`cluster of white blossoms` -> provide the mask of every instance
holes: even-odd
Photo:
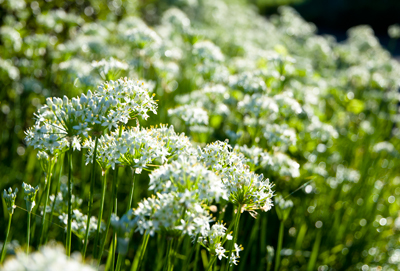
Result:
[[[147,119],[149,110],[156,114],[157,105],[148,92],[139,81],[128,80],[127,78],[107,82],[99,86],[97,90],[93,93],[89,90],[86,95],[84,93],[79,97],[70,99],[64,95],[63,99],[54,97],[46,100],[46,105],[42,107],[36,115],[36,121],[34,126],[26,131],[26,141],[29,146],[34,146],[34,148],[54,154],[65,151],[69,147],[80,150],[81,146],[79,136],[87,137],[89,132],[101,133],[106,129],[111,130],[118,127],[119,124],[126,124],[128,120],[137,116]]]
[[[35,202],[36,194],[39,189],[39,186],[33,187],[31,185],[24,183],[23,182],[22,186],[24,190],[25,197],[24,198],[26,202],[26,206],[28,211],[31,212],[34,206],[35,206]]]
[[[176,116],[182,119],[188,126],[199,125],[208,125],[209,121],[208,113],[202,108],[198,107],[194,105],[184,105],[178,107],[174,109],[169,109],[168,111],[168,115],[171,116]]]
[[[169,154],[167,148],[164,147],[164,142],[155,137],[151,129],[145,129],[137,127],[133,127],[121,132],[117,130],[106,135],[101,136],[98,141],[97,154],[97,162],[99,163],[103,170],[112,167],[114,170],[116,164],[128,166],[136,170],[136,173],[141,173],[142,169],[148,167],[146,166],[158,157],[162,164],[166,161]],[[84,147],[89,149],[86,155],[86,164],[93,162],[93,156],[95,144],[94,140],[89,137],[84,143]]]
[[[85,238],[86,231],[87,227],[87,222],[88,218],[87,215],[82,214],[78,209],[74,209],[73,211],[72,209],[72,219],[71,223],[72,231],[76,236],[82,240]],[[98,221],[96,217],[92,216],[90,219],[89,230],[89,238],[90,238],[94,237],[95,233],[96,233]],[[59,219],[63,222],[65,226],[67,226],[68,220],[68,216],[65,212],[59,216]],[[100,227],[100,232],[103,232],[106,228],[104,223],[102,221]]]
[[[152,236],[157,232],[164,232],[172,236],[181,236],[186,234],[195,235],[203,232],[209,229],[210,225],[211,217],[206,209],[199,203],[197,199],[193,197],[193,193],[188,190],[184,193],[171,192],[163,194],[159,193],[141,201],[133,212],[137,220],[137,230],[142,234],[146,233]]]
[[[243,91],[246,93],[265,92],[267,91],[267,87],[264,80],[262,76],[261,76],[255,72],[251,72],[247,71],[236,75],[230,76],[229,81],[229,86],[234,89],[238,89]]]
[[[73,255],[70,259],[65,253],[64,248],[60,245],[48,245],[46,246],[41,246],[39,251],[32,253],[28,255],[21,250],[16,252],[16,257],[9,258],[3,265],[4,270],[13,271],[31,271],[54,270],[58,270],[73,271],[77,270],[86,271],[93,271],[97,269],[88,265],[82,263],[78,255]]]
[[[18,189],[17,187],[13,193],[11,187],[7,190],[4,189],[3,194],[3,198],[6,204],[7,209],[9,214],[11,214],[11,216],[14,212],[15,207],[16,209],[15,200],[17,195]]]
[[[66,214],[68,209],[67,202],[67,185],[61,182],[60,187],[60,191],[56,194],[58,195],[51,195],[49,196],[50,204],[46,207],[46,212],[51,212],[52,208],[54,213],[59,215]],[[73,189],[71,187],[71,208],[74,209],[79,209],[83,202],[83,200],[73,193],[72,194]],[[54,210],[53,208],[54,205]]]
[[[149,190],[154,190],[155,192],[166,193],[175,192],[180,193],[183,197],[190,193],[194,199],[195,198],[201,201],[206,201],[210,203],[214,201],[219,202],[221,198],[227,200],[227,196],[220,178],[213,172],[204,167],[194,156],[190,157],[181,156],[170,164],[167,164],[153,171],[150,176]]]
[[[198,242],[220,260],[223,258],[228,258],[227,253],[229,256],[229,252],[223,247],[227,241],[232,241],[232,235],[227,232],[227,228],[221,223],[215,223],[208,231],[203,233],[204,234],[198,237]],[[230,255],[229,264],[232,265],[232,264],[237,265],[239,257],[239,252],[243,250],[242,246],[235,243],[233,247],[234,248]]]
[[[217,142],[209,144],[206,147],[198,149],[199,153],[199,160],[205,164],[209,168],[220,176],[223,184],[224,189],[226,189],[229,201],[236,205],[240,205],[244,210],[253,211],[259,209],[266,211],[270,210],[272,206],[272,199],[273,195],[272,186],[268,179],[264,179],[263,174],[259,175],[251,172],[244,156],[236,151],[226,142],[217,141]]]

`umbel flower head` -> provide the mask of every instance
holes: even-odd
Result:
[[[133,81],[125,78],[114,81],[110,81],[102,84],[93,93],[89,90],[86,95],[70,99],[65,96],[61,99],[55,97],[51,98],[47,98],[46,103],[35,115],[36,119],[35,125],[26,131],[26,141],[28,145],[34,146],[34,148],[54,154],[58,152],[62,152],[71,147],[80,150],[80,135],[87,137],[89,132],[93,132],[96,137],[107,128],[110,130],[117,128],[120,123],[126,124],[129,119],[139,116],[145,119],[149,117],[148,112],[149,110],[156,114],[157,105],[153,98],[139,81]]]
[[[234,150],[232,152],[232,147],[226,142],[217,141],[217,142],[208,145],[202,149],[198,148],[198,159],[202,162],[209,168],[220,176],[224,187],[227,191],[229,201],[236,205],[241,205],[242,209],[241,211],[246,210],[255,216],[255,210],[260,209],[265,212],[270,210],[272,206],[272,201],[273,193],[272,189],[273,185],[269,181],[269,179],[264,179],[263,174],[259,175],[251,172],[248,165],[246,165],[246,159],[244,155]]]
[[[3,197],[4,198],[7,208],[7,209],[10,215],[12,215],[14,211],[15,207],[16,209],[15,201],[18,190],[18,188],[16,188],[14,192],[12,192],[12,188],[10,187],[7,192],[4,188]]]
[[[16,256],[8,259],[3,266],[5,268],[2,270],[15,271],[19,271],[23,270],[30,271],[53,270],[76,271],[74,270],[87,271],[94,271],[95,269],[88,265],[82,264],[78,257],[71,256],[71,259],[65,255],[65,251],[62,245],[50,244],[52,245],[41,246],[39,251],[33,253],[27,254],[21,250],[17,251]]]
[[[36,186],[35,188],[28,184],[26,184],[25,181],[22,185],[25,195],[24,199],[26,203],[26,208],[30,213],[35,205],[35,200],[36,194],[39,189],[39,186]]]
[[[97,161],[104,171],[110,167],[115,168],[115,164],[119,164],[131,167],[138,174],[153,161],[158,158],[164,164],[169,153],[164,146],[166,144],[150,129],[141,129],[137,127],[122,131],[121,135],[118,131],[111,132],[109,135],[100,136],[97,149]],[[86,164],[92,163],[95,143],[90,137],[84,142],[84,147],[89,149],[86,156]]]
[[[227,195],[220,178],[213,172],[209,170],[199,162],[197,160],[194,156],[189,157],[181,156],[170,164],[166,164],[155,170],[150,175],[150,183],[149,190],[154,190],[155,192],[166,193],[173,192],[184,193],[187,191],[193,192],[192,196],[202,201],[205,200],[211,203],[214,199],[218,202],[222,198],[228,200]]]
[[[190,191],[186,190],[185,193],[179,193],[173,192],[162,194],[158,193],[150,197],[139,202],[138,206],[133,212],[137,220],[137,229],[142,235],[145,231],[152,236],[157,232],[165,232],[170,236],[195,235],[208,230],[211,219],[210,215],[200,203],[195,199]]]
[[[85,238],[87,222],[88,216],[81,213],[78,209],[74,209],[73,211],[72,218],[72,231],[76,236],[82,240]],[[97,225],[98,221],[96,217],[92,216],[90,220],[89,229],[89,238],[93,238],[95,234],[97,229]],[[59,218],[66,226],[68,222],[68,215],[64,213],[59,216]],[[100,227],[100,231],[103,232],[106,228],[104,223],[102,220]]]

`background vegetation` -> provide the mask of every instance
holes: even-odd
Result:
[[[277,250],[280,224],[284,225],[280,265],[274,270],[396,270],[400,269],[399,229],[400,179],[399,170],[399,79],[400,65],[380,43],[368,25],[350,29],[346,40],[339,42],[332,36],[317,35],[316,25],[306,22],[294,9],[282,7],[267,19],[263,18],[254,7],[243,1],[188,0],[140,1],[115,0],[111,1],[46,1],[0,0],[0,124],[2,128],[0,139],[0,189],[21,187],[22,182],[41,186],[38,199],[43,192],[44,176],[34,150],[25,146],[24,131],[33,124],[33,113],[45,103],[46,97],[67,95],[71,97],[95,88],[103,81],[125,76],[147,80],[153,86],[159,106],[158,114],[142,125],[148,126],[163,123],[174,124],[176,131],[184,132],[199,145],[225,139],[245,154],[252,169],[262,173],[274,183],[275,193],[294,203],[287,220],[277,216],[276,208],[253,219],[249,214],[243,214],[238,241],[245,249],[236,270],[265,270],[269,263],[276,267],[276,262],[267,251],[267,244]],[[84,157],[77,157],[75,166],[83,169],[74,175],[74,190],[84,201],[84,213],[89,191],[89,169],[84,168]],[[10,237],[13,249],[25,243],[26,212],[17,207]],[[186,104],[207,110],[208,125],[185,121],[181,114],[167,111]],[[129,39],[127,31],[141,27],[155,30],[162,44],[155,49],[152,38],[137,42]],[[111,56],[129,65],[127,69],[116,68],[116,72],[102,74],[92,66],[92,61],[109,60]],[[160,254],[155,237],[150,239],[145,261],[147,268],[161,268],[154,259]],[[118,199],[127,199],[131,180],[129,170],[121,170]],[[64,230],[55,216],[48,238],[63,242]],[[134,203],[148,195],[148,176],[141,176]],[[3,200],[3,213],[0,222],[0,240],[4,240],[8,219],[8,213]],[[216,47],[206,48],[204,55],[195,53],[196,42],[211,41]],[[95,187],[94,213],[98,211],[101,186],[99,181]],[[132,242],[127,259],[133,258],[138,246]],[[73,236],[73,251],[81,248],[81,240]],[[393,47],[400,35],[395,28],[390,41]],[[270,98],[279,106],[275,116],[268,102]],[[39,235],[35,233],[30,245],[37,248]],[[25,204],[20,194],[15,205],[23,208]],[[38,229],[41,221],[39,216],[32,221]],[[125,200],[119,209],[119,216],[125,212]],[[198,267],[206,266],[204,259],[198,261]],[[140,235],[136,232],[133,240],[140,240]],[[127,261],[124,266],[128,270],[132,262]],[[60,188],[53,186],[52,195]],[[225,219],[229,224],[231,219],[229,214]],[[40,203],[35,213],[40,214]]]

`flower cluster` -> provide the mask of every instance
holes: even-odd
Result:
[[[56,245],[52,244],[54,245],[49,245],[40,247],[40,250],[29,255],[24,252],[20,251],[16,253],[16,257],[8,259],[4,264],[4,270],[15,271],[29,271],[52,270],[60,270],[71,271],[76,270],[89,271],[93,271],[97,269],[81,262],[79,257],[76,255],[70,258],[66,256],[64,248],[60,245]]]
[[[16,209],[15,201],[18,190],[18,188],[17,187],[13,193],[11,187],[6,191],[4,188],[3,194],[3,198],[5,201],[7,208],[8,211],[11,216],[14,212],[15,207]]]
[[[23,182],[22,186],[24,190],[25,196],[24,198],[26,202],[26,206],[28,211],[31,212],[34,206],[35,206],[35,202],[36,194],[39,189],[39,186],[36,186],[35,188],[28,184],[24,183]]]

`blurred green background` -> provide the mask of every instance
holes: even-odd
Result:
[[[253,51],[242,44],[242,35],[255,44],[254,48],[274,51],[288,68],[284,82],[270,74],[260,76],[273,94],[292,89],[296,98],[302,105],[306,104],[307,94],[320,90],[316,113],[319,120],[332,126],[338,131],[338,137],[325,142],[318,137],[312,138],[304,129],[313,122],[303,115],[282,117],[281,121],[297,131],[298,145],[283,152],[300,164],[301,177],[283,176],[276,170],[268,168],[257,168],[257,173],[263,173],[274,182],[276,192],[293,201],[294,206],[288,219],[283,221],[284,231],[281,270],[399,270],[400,257],[399,238],[400,222],[399,213],[400,187],[399,161],[398,102],[399,64],[392,59],[390,53],[397,54],[396,40],[387,35],[388,26],[399,22],[400,3],[396,1],[265,1],[261,0],[237,1],[133,1],[124,0],[104,1],[34,1],[0,0],[0,127],[0,190],[10,187],[19,187],[24,181],[35,185],[43,182],[43,174],[36,160],[36,153],[23,143],[24,131],[33,124],[33,114],[45,101],[45,97],[67,95],[71,97],[95,87],[81,75],[82,62],[90,65],[91,61],[117,56],[119,51],[127,52],[126,61],[132,63],[136,56],[132,48],[125,48],[126,44],[114,34],[115,26],[129,16],[137,16],[154,28],[161,23],[161,16],[169,7],[177,7],[185,11],[194,28],[199,27],[203,32],[183,41],[182,48],[191,47],[196,39],[209,39],[219,46],[229,62],[227,70],[232,74],[239,73],[241,67],[232,64],[236,56],[245,58]],[[160,107],[159,114],[148,124],[173,123],[180,132],[190,131],[189,127],[168,117],[167,110],[179,105],[179,96],[193,92],[199,87],[193,79],[197,76],[190,58],[176,61],[181,73],[168,78],[168,71],[163,71],[154,65],[135,67],[124,75],[137,75],[156,82],[156,92]],[[255,220],[246,214],[242,223],[239,240],[245,248],[238,270],[265,270],[268,264],[267,245],[277,248],[280,221],[274,208]],[[242,126],[247,115],[235,109],[245,95],[245,90],[231,88],[232,99],[223,101],[233,112],[226,120],[213,115],[212,132],[208,134],[188,133],[198,144],[230,138],[231,144],[257,146],[269,151],[274,148],[264,142],[257,144],[254,130]],[[75,175],[77,192],[85,199],[89,189],[84,180],[88,179],[89,171],[84,169]],[[11,238],[23,244],[25,229],[24,223],[14,223]],[[278,71],[268,58],[254,60],[258,69]],[[219,9],[232,17],[238,16],[232,25],[220,23],[228,19],[209,15]],[[349,28],[361,24],[369,24],[376,33],[383,47],[377,41],[369,27],[347,32]],[[4,240],[7,219],[0,219],[0,240]],[[56,10],[66,11],[50,20],[40,16]],[[59,65],[72,59],[83,60],[62,70]],[[136,197],[146,196],[147,178],[141,178],[143,187]],[[56,229],[49,237],[62,241],[62,229]],[[260,24],[256,13],[269,18],[267,26]],[[147,262],[150,266],[157,250],[154,243],[149,243],[155,253],[149,255]],[[300,13],[279,9],[279,5],[291,5]],[[229,129],[245,134],[241,140],[236,140]],[[16,209],[15,221],[26,218],[24,212]],[[178,83],[177,91],[166,91],[173,81]],[[285,62],[287,56],[295,56],[297,63]],[[321,143],[328,149],[325,153],[316,149]],[[23,197],[19,195],[16,205],[24,206]],[[120,190],[120,198],[127,197],[124,186]],[[79,249],[79,240],[75,239],[74,248]],[[79,158],[75,165],[83,165],[83,159]],[[4,203],[2,217],[7,218]],[[191,2],[200,2],[199,6],[193,7]],[[325,170],[327,174],[317,174],[318,170]],[[128,176],[129,172],[123,172],[121,178]],[[317,34],[330,34],[334,36],[321,36]]]

